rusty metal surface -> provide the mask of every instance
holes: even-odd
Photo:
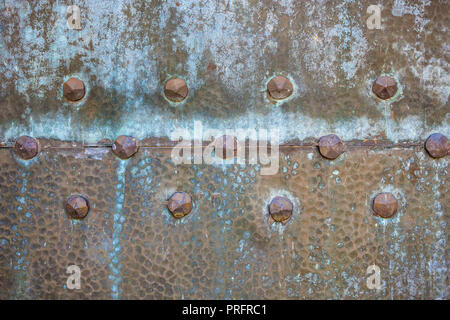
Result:
[[[281,129],[280,142],[335,133],[345,140],[370,138],[377,136],[394,141],[425,139],[430,133],[439,132],[449,136],[448,115],[449,108],[448,1],[376,1],[381,9],[381,29],[369,30],[366,24],[370,2],[346,0],[323,1],[263,0],[102,1],[79,0],[75,2],[81,8],[81,30],[67,29],[67,8],[73,1],[49,1],[3,0],[0,4],[0,52],[3,60],[0,66],[0,137],[6,139],[28,134],[37,137],[92,143],[126,134],[141,139],[152,137],[168,137],[177,126],[191,127],[194,120],[202,121],[206,127],[222,129],[252,126]],[[295,90],[288,100],[274,105],[266,96],[265,88],[268,81],[276,74],[289,77]],[[388,102],[377,99],[371,92],[372,82],[381,75],[390,75],[398,81],[398,93]],[[163,96],[164,84],[173,76],[186,80],[190,95],[180,104],[172,103]],[[63,83],[72,77],[78,77],[86,85],[86,97],[75,104],[64,100]]]
[[[0,298],[91,298],[202,299],[230,298],[345,299],[354,298],[371,299],[448,298],[448,159],[431,159],[420,147],[406,149],[376,150],[355,147],[333,162],[323,159],[315,148],[284,150],[281,155],[280,172],[274,176],[260,176],[257,165],[238,166],[174,165],[169,153],[146,148],[127,161],[121,160],[114,156],[110,148],[48,149],[29,163],[18,159],[9,149],[0,150],[1,219],[0,230],[1,248],[0,271],[2,287]],[[399,201],[398,214],[392,219],[381,219],[372,214],[370,202],[378,192],[392,192]],[[293,215],[286,225],[268,223],[268,206],[272,198],[278,195],[287,196],[294,204]],[[192,195],[194,204],[192,212],[182,219],[174,219],[166,207],[168,198],[174,191],[185,191]],[[88,196],[92,210],[84,221],[70,220],[64,210],[64,200],[73,193]],[[82,291],[65,289],[66,267],[76,263],[82,270]],[[367,267],[374,263],[381,268],[382,290],[369,290],[365,285]]]
[[[436,131],[449,138],[449,1],[376,1],[381,10],[381,29],[371,30],[366,26],[368,1],[227,0],[131,1],[0,0],[0,299],[430,299],[449,299],[448,260],[448,157],[443,146],[431,141],[426,152],[425,139]],[[179,127],[191,130],[195,121],[219,130],[241,128],[280,129],[280,168],[274,176],[260,175],[260,165],[175,165],[171,157],[171,134]],[[286,224],[270,223],[268,207],[275,196],[287,197],[293,204],[292,215]],[[391,192],[398,202],[397,212],[390,220],[375,216],[371,206],[376,194]],[[192,195],[192,212],[177,220],[167,209],[169,197],[176,191]],[[318,138],[335,133],[344,143],[344,153],[329,161],[318,152]],[[87,198],[90,211],[83,220],[72,220],[65,211],[66,200],[74,194]],[[39,154],[30,160],[20,159],[13,149],[20,135],[39,139]],[[393,77],[398,89],[388,101],[377,98],[371,86],[381,76]],[[120,135],[130,136],[138,143],[128,147],[122,161],[112,151],[113,144]],[[81,30],[67,29],[67,6],[74,4],[81,8]],[[81,267],[81,290],[69,290],[66,285],[68,265]],[[368,266],[375,264],[381,269],[382,289],[372,290],[366,284]],[[285,76],[284,88],[271,88],[273,96],[266,89],[274,76]],[[63,89],[64,83],[73,77],[82,81],[82,85]],[[166,87],[169,79],[181,78],[187,85]],[[72,91],[79,93],[72,102],[66,99]],[[445,155],[439,159],[430,158],[430,154]],[[26,158],[35,150],[24,150]]]

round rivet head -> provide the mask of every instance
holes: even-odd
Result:
[[[67,213],[71,218],[76,219],[82,219],[86,217],[89,211],[89,204],[87,199],[81,196],[70,196],[67,201],[65,205],[65,209]]]
[[[375,214],[383,218],[390,218],[396,214],[398,208],[398,204],[396,198],[390,193],[380,193],[374,198],[373,203],[373,210]]]
[[[331,135],[324,136],[319,139],[319,144],[318,144],[321,155],[326,158],[331,160],[336,159],[339,155],[343,153],[344,149],[344,145],[340,138],[333,134],[329,134]]]
[[[283,76],[276,76],[269,81],[267,85],[267,91],[271,98],[274,99],[279,100],[288,98],[292,93],[293,91],[293,86],[290,80],[287,78]]]
[[[275,196],[272,200],[269,206],[269,213],[271,218],[276,222],[280,222],[284,224],[291,218],[293,210],[293,204],[288,198],[280,196]]]
[[[20,136],[16,141],[14,147],[15,153],[20,157],[25,160],[28,160],[33,158],[38,154],[39,150],[39,145],[37,140],[31,137],[27,136]]]
[[[381,99],[385,100],[390,98],[394,96],[397,91],[397,84],[395,79],[391,77],[387,76],[381,76],[376,79],[376,80],[373,85],[372,90],[375,95]]]
[[[168,208],[169,210],[175,218],[181,218],[187,215],[191,212],[192,208],[192,199],[190,195],[184,192],[175,192],[170,198],[168,202]]]
[[[449,141],[447,137],[439,133],[434,133],[428,137],[425,143],[425,147],[428,153],[434,158],[439,158],[447,156],[449,152],[450,146]]]
[[[174,78],[167,81],[164,87],[164,93],[167,99],[173,102],[180,102],[184,100],[187,96],[188,94],[188,88],[186,83],[185,80],[178,78]]]
[[[80,100],[84,97],[85,93],[85,88],[84,84],[81,80],[72,77],[64,83],[63,88],[63,94],[66,99],[70,101],[76,101]]]
[[[216,139],[215,144],[215,155],[220,157],[223,159],[232,158],[236,156],[237,154],[237,140],[234,136],[228,135],[224,135]],[[219,151],[216,149],[220,149]]]
[[[124,160],[129,158],[135,154],[138,150],[138,146],[135,138],[129,136],[121,135],[116,140],[112,146],[112,150],[119,158],[124,159]]]

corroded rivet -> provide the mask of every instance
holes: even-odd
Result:
[[[280,196],[275,196],[272,200],[269,206],[269,213],[271,218],[276,222],[280,222],[283,224],[287,223],[287,221],[291,218],[293,210],[293,204],[288,198]]]
[[[445,156],[448,154],[450,147],[449,141],[447,137],[439,133],[432,133],[427,139],[425,143],[425,147],[428,153],[434,158],[440,158]]]
[[[138,146],[135,138],[128,136],[122,135],[116,138],[116,140],[112,146],[112,150],[119,158],[124,159],[124,160],[129,158],[135,154],[138,150]]]
[[[343,153],[344,149],[344,145],[340,138],[333,134],[329,134],[331,135],[324,136],[319,139],[319,145],[318,143],[320,153],[326,158],[331,160],[336,159],[339,155]]]
[[[227,154],[231,155],[230,156],[229,158],[234,158],[237,154],[237,141],[236,137],[228,135],[223,135],[215,140],[215,147],[219,147],[222,151],[222,155],[220,155],[220,150],[219,152],[215,151],[215,155],[225,159],[227,158]]]
[[[15,153],[23,159],[28,160],[33,158],[38,154],[39,150],[39,144],[37,140],[31,137],[27,136],[20,136],[16,141],[14,147]]]
[[[191,196],[187,193],[183,192],[175,192],[170,198],[167,205],[169,210],[175,218],[181,218],[187,215],[191,212],[192,208],[192,200]]]
[[[291,82],[290,81],[290,80],[283,76],[276,76],[269,81],[267,85],[267,91],[271,98],[274,99],[279,100],[287,98],[291,95],[293,91],[293,87]]]
[[[376,79],[376,80],[373,85],[372,89],[373,93],[381,99],[385,100],[390,98],[394,96],[397,91],[397,84],[395,79],[391,77],[387,76],[381,76]]]
[[[390,218],[396,213],[398,208],[398,204],[396,198],[390,193],[380,193],[374,198],[373,203],[373,210],[375,214],[383,218]]]
[[[173,102],[180,102],[184,100],[187,96],[188,94],[188,89],[185,80],[178,78],[174,78],[167,81],[164,87],[164,92],[167,99]]]
[[[74,219],[83,219],[88,214],[89,210],[89,204],[87,199],[81,196],[70,196],[67,201],[65,205],[65,209],[68,214]]]
[[[72,77],[64,83],[63,88],[63,93],[64,97],[70,101],[76,101],[80,100],[84,97],[85,93],[85,88],[84,84],[81,80]]]

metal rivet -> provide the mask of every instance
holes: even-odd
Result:
[[[450,146],[449,141],[447,137],[439,133],[434,133],[428,137],[425,143],[425,147],[430,156],[434,158],[439,158],[447,156],[449,152]]]
[[[138,150],[138,146],[135,138],[128,136],[122,135],[116,138],[116,140],[112,146],[112,150],[119,158],[124,159],[124,160],[129,158],[135,154]]]
[[[344,149],[344,145],[340,138],[333,134],[329,134],[331,135],[324,136],[319,139],[319,144],[318,144],[321,155],[326,158],[331,160],[336,159],[339,155],[343,153]]]
[[[398,208],[398,204],[396,198],[390,193],[380,193],[374,198],[373,203],[373,210],[375,214],[383,218],[390,218],[396,213]]]
[[[85,93],[85,88],[84,84],[81,80],[72,77],[64,83],[63,88],[63,93],[64,97],[70,101],[76,101],[80,100],[84,97]]]
[[[284,224],[291,218],[293,210],[293,204],[288,198],[280,196],[275,196],[272,200],[269,206],[269,210],[270,218],[275,222],[280,222]]]
[[[279,100],[287,98],[291,95],[293,91],[293,87],[291,82],[290,81],[290,80],[283,76],[276,76],[269,81],[267,85],[267,91],[270,97],[273,99]]]
[[[381,76],[376,79],[376,80],[373,85],[372,90],[375,95],[381,99],[385,100],[390,98],[394,96],[397,91],[397,84],[395,79],[391,77],[387,76]]]
[[[167,99],[173,102],[180,102],[184,100],[187,96],[188,94],[188,89],[185,80],[178,78],[174,78],[167,81],[164,88],[164,92]]]
[[[20,157],[25,160],[28,160],[33,158],[38,154],[39,150],[39,144],[37,140],[31,137],[27,136],[20,136],[16,141],[14,147],[15,153]]]
[[[192,208],[192,200],[191,196],[187,193],[183,192],[175,192],[170,198],[167,206],[169,210],[175,218],[181,218],[187,215],[191,212]]]
[[[81,196],[75,195],[77,196],[70,196],[67,201],[65,205],[65,209],[68,214],[69,215],[74,219],[82,219],[86,217],[89,211],[89,204],[87,199]]]
[[[219,149],[221,150],[215,150],[215,155],[220,157],[223,159],[232,158],[236,156],[237,154],[237,141],[236,137],[228,135],[223,135],[215,140],[215,147],[221,148]],[[227,157],[227,155],[228,154],[231,156]]]

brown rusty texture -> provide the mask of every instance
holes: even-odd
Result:
[[[85,93],[85,87],[82,81],[78,79],[74,78],[70,78],[64,83],[63,88],[63,96],[70,101],[76,101],[80,100],[84,97]]]
[[[377,78],[372,88],[373,92],[381,99],[385,100],[393,97],[397,91],[398,89],[396,81],[394,78],[385,76],[380,76],[382,77]]]
[[[321,154],[326,158],[332,160],[337,158],[338,156],[344,152],[345,147],[343,143],[339,137],[333,134],[319,138],[318,147]]]
[[[39,144],[37,140],[31,137],[27,136],[20,136],[16,141],[14,145],[14,150],[18,156],[25,160],[27,160],[31,159],[37,155],[39,151]]]
[[[390,218],[395,215],[398,209],[398,203],[395,197],[390,193],[380,193],[374,198],[373,203],[373,208],[374,214],[375,214],[383,218]]]
[[[268,82],[267,86],[267,90],[269,95],[272,99],[285,99],[289,97],[292,93],[293,91],[293,87],[291,82],[286,77],[280,76],[276,76]]]
[[[67,213],[71,218],[76,219],[81,219],[85,218],[89,211],[89,204],[88,200],[84,197],[80,196],[76,195],[78,196],[70,196],[65,205],[65,209]]]
[[[119,158],[124,159],[124,160],[129,158],[135,154],[138,150],[139,148],[135,138],[128,136],[122,135],[117,138],[112,146],[112,150]]]
[[[164,87],[164,93],[167,99],[168,99],[173,102],[180,102],[184,100],[187,96],[188,94],[188,90],[186,82],[183,79],[176,78],[168,80]]]
[[[280,222],[284,224],[291,218],[293,210],[293,205],[291,201],[287,198],[286,197],[276,196],[270,203],[268,210],[269,210],[269,214],[271,219],[273,219],[273,222]]]
[[[81,10],[81,30],[70,30],[67,25],[69,0],[1,1],[0,6],[0,299],[449,299],[448,221],[449,80],[448,1],[376,1],[381,9],[381,29],[369,29],[366,23],[370,16],[367,1],[229,0],[155,0],[76,0]],[[191,129],[195,120],[213,129],[251,128],[280,130],[280,166],[276,175],[261,176],[261,164],[174,164],[171,135],[177,128]],[[277,196],[292,202],[292,214],[280,223],[270,221],[269,203]],[[81,289],[67,288],[67,266],[76,265],[81,268]],[[374,264],[380,268],[381,289],[368,289],[366,269]],[[173,210],[184,215],[177,220],[168,209],[171,196],[184,191],[191,199],[183,198]],[[319,138],[333,134],[341,139],[320,154]],[[381,216],[373,204],[378,194],[392,194],[397,202],[381,203]],[[66,205],[73,195],[86,199],[86,204]],[[237,144],[222,138],[223,150]],[[283,220],[290,210],[281,210]],[[29,136],[27,144],[18,139]]]
[[[447,137],[439,133],[434,133],[428,137],[425,143],[425,147],[429,154],[434,158],[439,158],[444,157],[448,155],[450,149],[450,145],[449,141]]]
[[[193,204],[192,203],[192,199],[190,195],[184,192],[176,192],[169,198],[167,207],[172,214],[175,218],[181,218],[187,215],[191,212]]]

